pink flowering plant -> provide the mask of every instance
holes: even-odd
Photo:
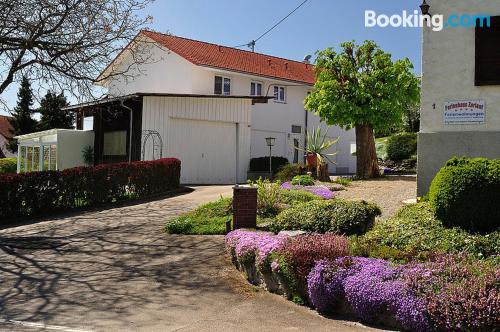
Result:
[[[288,238],[286,235],[276,235],[272,233],[264,232],[257,232],[245,230],[236,230],[226,234],[226,249],[232,256],[237,258],[242,263],[255,261],[259,266],[265,265],[270,263],[268,259],[271,253],[279,249],[287,242]]]

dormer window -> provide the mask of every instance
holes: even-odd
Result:
[[[214,94],[219,95],[230,95],[231,91],[231,79],[227,77],[217,76],[215,76],[214,85]]]

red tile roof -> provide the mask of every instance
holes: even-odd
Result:
[[[12,138],[13,134],[9,131],[12,129],[11,123],[10,125],[9,119],[13,119],[11,117],[0,115],[0,135],[4,136],[6,138]]]
[[[314,85],[315,77],[313,66],[305,63],[238,49],[165,34],[144,30],[141,33],[196,65],[216,68],[272,78],[281,79],[301,83]]]

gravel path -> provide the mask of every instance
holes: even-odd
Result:
[[[344,191],[340,191],[338,197],[348,199],[364,200],[378,204],[382,210],[382,218],[386,218],[391,216],[403,205],[402,201],[416,197],[416,176],[387,176],[379,179],[358,181],[353,181]]]

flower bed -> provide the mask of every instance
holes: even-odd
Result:
[[[335,192],[331,189],[336,189],[336,187],[330,187],[326,185],[313,185],[309,186],[297,185],[293,185],[289,182],[286,182],[280,185],[282,189],[291,190],[301,190],[309,192],[324,199],[331,199],[335,196]]]
[[[415,262],[397,265],[382,259],[347,256],[347,241],[345,237],[328,234],[312,234],[290,237],[268,233],[236,230],[226,236],[226,247],[237,267],[244,272],[252,283],[292,299],[300,298],[302,303],[308,303],[322,313],[340,313],[350,315],[367,322],[381,324],[394,328],[415,331],[444,330],[454,331],[463,330],[493,330],[500,321],[500,270],[498,266],[498,257],[487,260],[477,260],[465,255],[439,255],[424,263]],[[301,287],[301,279],[306,281]]]

